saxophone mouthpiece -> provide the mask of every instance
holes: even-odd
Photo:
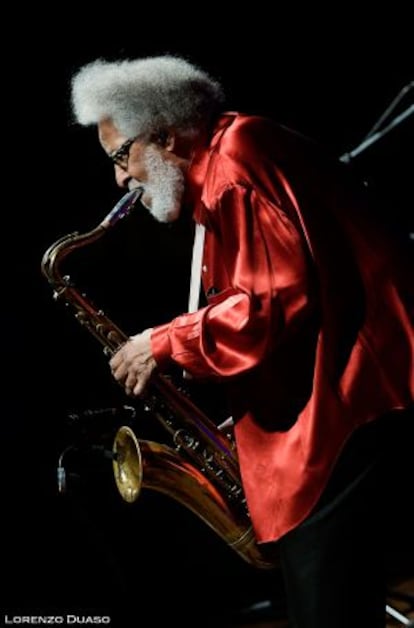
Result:
[[[137,202],[141,197],[144,191],[144,187],[137,187],[125,194],[117,203],[114,207],[101,222],[99,226],[105,229],[112,227],[121,219],[128,215],[132,210]]]

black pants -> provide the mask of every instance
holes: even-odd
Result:
[[[355,433],[342,453],[329,483],[318,505],[307,519],[278,543],[285,586],[291,628],[385,628],[386,586],[393,552],[401,551],[407,559],[413,556],[413,522],[408,519],[408,511],[412,500],[414,444],[412,436],[414,423],[411,412],[398,412],[365,426]]]

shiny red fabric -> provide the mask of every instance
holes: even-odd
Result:
[[[259,542],[276,540],[301,522],[317,502],[341,449],[355,428],[393,409],[405,408],[414,398],[413,356],[414,352],[413,315],[408,306],[408,268],[401,273],[394,254],[369,217],[358,191],[350,182],[345,165],[327,160],[311,142],[266,119],[229,113],[220,118],[208,147],[199,152],[188,174],[188,198],[196,220],[206,225],[202,280],[209,304],[195,313],[186,313],[152,331],[152,350],[161,370],[174,361],[195,377],[227,381],[236,426],[235,433],[243,483],[255,533]]]

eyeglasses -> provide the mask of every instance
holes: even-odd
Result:
[[[112,162],[124,170],[128,170],[128,165],[130,150],[133,143],[137,140],[139,136],[135,136],[135,137],[128,139],[116,150],[112,152],[108,155]]]

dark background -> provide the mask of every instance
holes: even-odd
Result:
[[[258,572],[246,565],[197,519],[168,498],[145,492],[134,506],[123,503],[114,486],[110,462],[89,446],[108,445],[117,426],[117,420],[91,421],[74,426],[67,417],[72,413],[129,403],[113,381],[99,344],[55,301],[39,269],[44,250],[62,234],[93,228],[121,196],[113,181],[111,167],[97,142],[94,130],[77,128],[71,121],[68,100],[70,75],[82,64],[97,57],[118,58],[169,53],[183,55],[203,67],[222,82],[228,94],[228,108],[266,114],[318,140],[339,156],[355,148],[414,74],[406,15],[388,16],[381,25],[371,19],[362,24],[359,16],[344,14],[317,16],[259,13],[227,17],[200,6],[201,15],[186,29],[182,16],[163,14],[115,15],[86,27],[80,19],[52,18],[52,27],[36,28],[17,44],[24,57],[12,56],[7,79],[10,111],[2,122],[12,134],[7,155],[10,168],[7,174],[12,196],[4,213],[7,222],[3,231],[3,336],[6,346],[4,401],[2,423],[4,472],[3,507],[3,607],[10,614],[111,614],[114,625],[127,625],[149,611],[155,623],[163,617],[194,617],[194,625],[200,625],[202,616],[219,616],[265,597],[284,598],[278,574]],[[158,226],[142,209],[105,241],[74,255],[69,268],[74,281],[129,334],[166,320],[186,309],[191,237],[180,225]],[[354,166],[370,184],[378,198],[378,210],[392,218],[392,226],[407,239],[414,226],[412,183],[412,118],[355,158]],[[56,468],[60,452],[73,443],[81,450],[67,453],[64,464],[70,474],[67,496],[57,495]],[[412,90],[397,111],[413,103]],[[152,436],[153,425],[143,425],[142,434]],[[15,41],[20,29],[13,23],[10,27]]]

